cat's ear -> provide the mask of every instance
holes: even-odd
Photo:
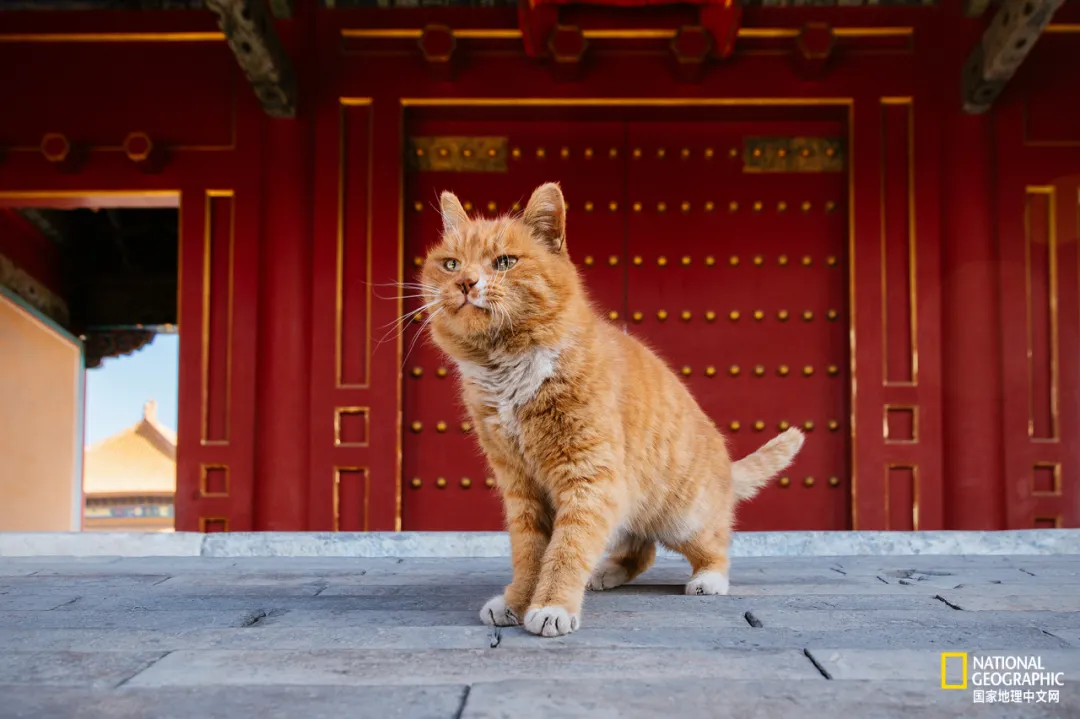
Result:
[[[451,192],[443,191],[440,197],[440,203],[444,234],[460,236],[465,226],[469,221],[468,216],[457,196]]]
[[[534,191],[523,214],[523,221],[532,231],[534,236],[550,251],[557,253],[565,251],[566,214],[564,198],[558,183],[546,183]]]

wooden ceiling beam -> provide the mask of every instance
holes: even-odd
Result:
[[[214,12],[219,26],[264,109],[270,116],[279,118],[296,117],[296,79],[293,66],[281,43],[274,26],[272,17],[264,0],[206,0],[207,7]]]
[[[964,111],[970,114],[979,114],[987,112],[1025,59],[1063,0],[1004,0],[979,42],[968,58],[963,71],[962,86]]]

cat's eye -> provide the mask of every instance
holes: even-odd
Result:
[[[510,256],[504,255],[496,258],[493,264],[496,271],[504,271],[508,270],[516,264],[518,258]]]
[[[443,262],[443,267],[448,271],[452,272],[457,271],[460,267],[460,262],[455,259],[448,259]]]

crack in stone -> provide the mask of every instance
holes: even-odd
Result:
[[[489,644],[490,648],[496,648],[500,645],[501,641],[501,629],[497,627],[493,627],[489,636]]]
[[[748,623],[751,627],[758,628],[763,628],[763,623],[750,611],[746,611],[744,614],[744,618]]]
[[[144,667],[121,681],[117,685],[113,687],[114,690],[121,688],[133,679],[151,668],[173,652],[173,650],[170,650],[163,653]]]
[[[1018,568],[1019,571],[1033,577],[1037,576],[1037,575],[1023,568]]]
[[[471,685],[466,685],[462,696],[460,705],[454,716],[454,719],[462,719],[471,690]]]
[[[940,595],[935,595],[934,598],[942,602],[951,608],[955,610],[962,611],[961,607],[949,601]]]
[[[889,584],[888,580],[884,579],[882,576],[879,575],[875,577],[883,583],[888,584]]]
[[[1043,634],[1056,640],[1061,642],[1062,647],[1072,648],[1071,643],[1061,637],[1058,636],[1049,631],[1044,629],[1039,629]]]
[[[803,653],[807,657],[822,676],[827,680],[831,680],[833,679],[826,669],[821,665],[811,653],[809,649],[804,648]]]
[[[79,601],[82,597],[75,597],[74,599],[70,600],[52,608],[52,609],[48,611],[54,611],[58,609],[72,605]]]
[[[836,567],[829,567],[831,570],[845,576],[847,575],[847,572],[846,572],[840,568]]]

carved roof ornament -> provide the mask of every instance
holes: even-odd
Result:
[[[156,331],[141,329],[104,329],[88,331],[81,336],[84,345],[86,368],[91,369],[100,367],[105,358],[116,358],[135,353],[151,343],[156,335]]]
[[[206,0],[206,6],[214,12],[219,26],[264,109],[272,117],[287,118],[296,116],[296,78],[292,64],[281,43],[266,4],[260,0]]]
[[[551,47],[552,39],[560,44],[559,32],[565,35],[567,26],[560,24],[559,8],[566,5],[588,5],[606,7],[635,7],[643,4],[638,0],[529,0],[519,4],[518,18],[525,50],[530,57],[556,56],[555,48]],[[742,4],[741,0],[651,0],[648,4],[679,4],[696,6],[698,10],[698,22],[693,26],[702,28],[708,36],[710,54],[716,58],[727,58],[732,54],[741,18]],[[700,39],[688,34],[672,48],[677,61],[687,57],[693,58],[700,50]],[[561,38],[561,44],[574,43],[566,38]],[[585,49],[582,36],[581,55]],[[562,54],[573,56],[574,52]]]
[[[971,114],[979,114],[987,112],[1022,63],[1058,8],[1062,5],[1063,0],[1004,0],[978,44],[969,56],[964,68],[962,82],[964,111]]]

